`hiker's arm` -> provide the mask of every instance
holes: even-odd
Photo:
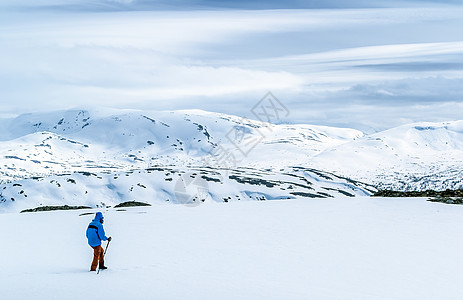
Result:
[[[100,234],[100,238],[104,241],[108,240],[108,237],[106,237],[104,229],[102,225],[101,224],[99,232]]]

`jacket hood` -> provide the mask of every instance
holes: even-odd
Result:
[[[92,220],[95,221],[100,222],[101,224],[101,220],[103,219],[103,214],[101,212],[97,212],[94,219]]]

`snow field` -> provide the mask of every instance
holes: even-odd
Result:
[[[460,299],[463,291],[460,278],[463,268],[463,258],[460,253],[463,247],[462,224],[463,207],[426,202],[424,198],[408,199],[356,197],[350,198],[244,202],[234,203],[205,203],[195,207],[176,205],[160,205],[144,208],[129,208],[125,211],[105,210],[105,230],[114,238],[109,247],[106,262],[110,269],[97,275],[89,271],[93,250],[86,244],[85,230],[93,215],[78,215],[98,210],[13,214],[1,214],[0,221],[2,245],[0,249],[0,270],[1,294],[3,299],[193,299]]]

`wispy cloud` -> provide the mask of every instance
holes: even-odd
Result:
[[[128,7],[141,7],[148,4],[142,1],[75,1],[74,5],[121,5],[128,9],[103,13],[90,10],[68,10],[57,12],[49,7],[63,6],[63,1],[42,0],[34,6],[43,6],[42,10],[7,11],[0,20],[0,106],[3,114],[19,113],[29,110],[60,109],[84,105],[102,105],[129,108],[171,109],[196,108],[246,115],[254,103],[269,90],[274,91],[288,106],[292,113],[287,121],[378,128],[400,124],[407,120],[444,119],[455,118],[455,111],[450,108],[463,103],[462,78],[463,41],[461,34],[463,8],[458,6],[438,6],[427,8],[330,9],[326,10],[234,10],[134,11]],[[408,112],[416,109],[417,105],[424,105],[428,109],[421,109],[421,115]],[[15,1],[15,5],[24,7],[31,3]],[[195,3],[214,6],[212,2]]]

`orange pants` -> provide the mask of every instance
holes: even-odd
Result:
[[[92,247],[94,250],[94,255],[91,267],[91,271],[96,271],[98,265],[98,263],[100,267],[103,266],[104,266],[104,251],[102,247],[101,246]]]

